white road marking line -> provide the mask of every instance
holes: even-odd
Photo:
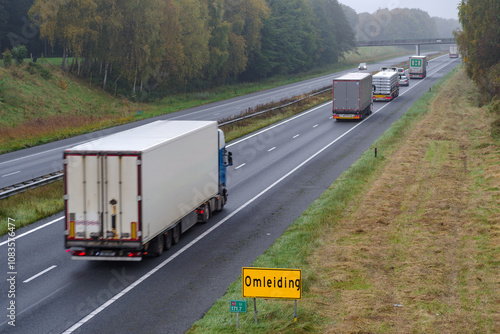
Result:
[[[3,241],[5,242],[0,243],[0,246],[2,246],[6,244],[10,241],[15,240],[19,238],[34,232],[45,227],[50,225],[63,219],[64,219],[64,216],[57,218],[54,220],[38,227],[28,231],[13,238],[8,238],[10,239]]]
[[[323,104],[314,108],[303,113],[286,120],[280,123],[263,130],[255,134],[242,139],[228,145],[226,146],[229,147],[235,145],[248,139],[255,136],[268,131],[274,128],[289,122],[297,118],[301,117],[314,111],[331,103],[331,101]],[[63,216],[52,221],[24,233],[13,238],[10,240],[15,240],[52,224],[65,218]],[[411,86],[404,92],[400,94],[400,96],[404,94],[422,82],[426,80],[429,76],[435,74],[450,63],[447,63],[428,75],[428,76],[415,84]],[[386,104],[378,110],[374,111],[373,114],[375,114],[389,104]],[[7,244],[9,240],[0,243],[0,246]],[[11,160],[12,161],[19,160],[27,157],[22,157],[22,158]],[[33,154],[36,155],[44,153],[44,152]],[[434,59],[437,59],[447,55],[444,55],[440,57]],[[330,119],[334,118],[332,116]],[[433,59],[429,61],[433,61]]]
[[[298,135],[293,136],[293,140],[294,139],[300,136],[300,134],[296,134]]]
[[[314,128],[318,127],[318,124],[317,124],[312,127]]]
[[[0,177],[6,177],[14,175],[19,173],[22,171],[17,171],[15,172],[3,175]]]
[[[68,334],[72,333],[112,304],[159,270],[189,249],[195,244],[230,219],[266,193],[294,173],[303,166],[341,139],[369,119],[369,117],[361,121],[338,137],[318,151],[279,179],[231,213],[209,229],[164,261],[133,283],[99,307],[76,323],[62,334]],[[388,103],[377,111],[374,112],[374,114],[388,105]]]
[[[275,149],[277,148],[275,147],[273,147],[269,149],[268,152],[270,152],[274,150]]]
[[[235,170],[236,170],[246,165],[246,163],[244,163],[235,168]]]
[[[64,332],[62,334],[68,334],[72,333],[111,305],[130,291],[176,258],[189,249],[199,241],[244,209],[284,180],[317,156],[355,129],[363,124],[368,118],[358,123],[321,149],[276,181],[262,191],[225,217],[216,224],[167,259],[161,263],[116,295],[90,313]]]
[[[23,283],[27,283],[36,278],[57,267],[57,265],[54,265],[50,267],[35,275],[28,279],[24,281],[23,282]]]

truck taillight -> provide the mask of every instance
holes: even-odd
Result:
[[[86,254],[86,252],[84,251],[73,251],[72,254],[74,256],[85,256]]]
[[[128,257],[139,257],[141,256],[141,252],[129,252],[128,255]]]

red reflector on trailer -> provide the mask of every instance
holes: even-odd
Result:
[[[141,252],[129,252],[128,255],[128,257],[139,257],[141,256]]]
[[[84,251],[73,251],[72,254],[74,256],[85,256],[86,254],[86,252]]]

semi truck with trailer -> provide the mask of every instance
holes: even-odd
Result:
[[[63,154],[65,219],[65,247],[70,250],[72,259],[89,260],[140,261],[144,255],[158,256],[178,242],[181,234],[197,223],[207,221],[213,213],[222,210],[227,200],[226,167],[232,165],[231,153],[226,150],[224,135],[215,121],[157,121],[148,124],[88,142],[66,150]]]
[[[332,107],[333,119],[338,120],[348,119],[361,120],[373,112],[372,92],[372,75],[369,73],[348,73],[333,80],[333,100]]]
[[[410,56],[409,59],[409,75],[410,79],[417,78],[422,78],[422,79],[426,77],[426,68],[428,64],[426,56]]]
[[[459,54],[458,56],[458,46],[456,45],[450,45],[449,48],[449,58],[458,58]]]
[[[373,84],[374,88],[373,95],[373,101],[391,101],[399,95],[399,75],[397,70],[387,69],[389,70],[381,71],[373,75]]]

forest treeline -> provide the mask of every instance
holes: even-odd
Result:
[[[63,66],[80,75],[94,75],[102,78],[102,84],[105,88],[111,81],[124,80],[132,90],[171,89],[186,89],[188,84],[209,85],[235,79],[255,80],[278,74],[296,73],[322,64],[335,62],[346,52],[355,47],[354,35],[337,0],[151,0],[147,1],[127,0],[36,0],[29,11],[30,18],[39,28],[41,38],[47,39],[50,45],[60,44],[63,54]]]
[[[500,2],[497,0],[470,0],[466,1],[462,1],[459,7],[459,20],[462,26],[462,30],[456,32],[457,43],[459,47],[459,51],[464,60],[467,75],[490,97],[500,98]],[[500,103],[496,105],[500,108]]]
[[[335,0],[104,0],[0,0],[0,51],[18,44],[26,45],[29,53],[35,56],[46,55],[57,50],[57,54],[63,56],[63,68],[84,77],[88,77],[105,88],[124,87],[128,92],[185,90],[204,88],[227,82],[257,80],[279,74],[293,74],[318,66],[335,63],[347,52],[355,49],[355,40],[379,39],[428,38],[438,35],[437,19],[420,10],[408,9],[380,10],[372,14],[358,14],[351,8],[340,4]],[[447,27],[455,23],[440,22]]]

